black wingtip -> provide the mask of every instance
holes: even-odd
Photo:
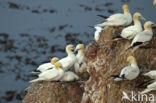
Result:
[[[109,17],[102,15],[98,14],[100,15],[96,15],[102,18],[107,19]]]

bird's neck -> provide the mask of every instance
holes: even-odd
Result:
[[[124,14],[130,14],[129,9],[124,9]]]
[[[66,51],[68,55],[69,56],[70,55],[74,53],[72,51],[67,49]]]
[[[134,60],[131,64],[132,67],[137,67],[137,64]]]
[[[134,25],[138,27],[141,27],[142,29],[142,26],[139,20],[137,19],[139,18],[135,18],[134,21]]]
[[[84,49],[82,49],[78,51],[78,55],[83,55],[84,53]]]

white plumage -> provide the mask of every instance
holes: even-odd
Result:
[[[145,18],[143,18],[143,16],[139,13],[135,13],[133,16],[134,25],[130,26],[127,27],[122,30],[121,35],[122,38],[129,39],[129,40],[134,38],[135,37],[137,33],[141,32],[143,30],[142,27],[142,26],[139,20],[138,19],[140,18],[145,20]]]
[[[156,70],[151,70],[153,71],[148,71],[150,72],[146,73],[142,75],[147,76],[151,78],[151,79],[155,79],[156,81]]]
[[[124,79],[129,80],[133,80],[134,79],[139,75],[140,71],[137,65],[135,58],[133,56],[129,56],[127,59],[127,61],[131,63],[131,65],[129,66],[124,67],[121,71],[119,77],[114,79],[114,81],[120,81]]]
[[[74,53],[72,52],[73,46],[74,45],[67,45],[66,47],[66,51],[68,55],[67,57],[63,58],[60,60],[59,61],[62,65],[63,69],[66,71],[70,69],[75,63],[76,61],[76,57]]]
[[[152,28],[151,28],[154,23],[153,23],[150,21],[149,21],[144,24],[144,28],[145,30],[137,34],[132,41],[131,46],[130,44],[131,48],[132,48],[139,45],[149,41],[151,40],[153,35]]]
[[[77,73],[81,73],[86,72],[87,64],[84,58],[84,45],[82,44],[78,44],[76,47],[75,51],[76,51],[78,50],[78,54],[76,56],[76,60],[77,60],[74,65],[75,71]]]
[[[124,13],[125,14],[119,13],[115,14],[106,19],[106,22],[99,24],[95,25],[98,26],[126,26],[130,24],[131,24],[132,20],[132,17],[129,11],[128,6],[129,5],[124,5],[122,6]]]
[[[99,40],[100,34],[103,29],[102,27],[96,26],[94,27],[96,30],[94,34],[94,38],[96,42]]]
[[[76,74],[70,71],[67,72],[66,71],[60,81],[63,81],[68,82],[78,80],[79,78]]]
[[[55,68],[49,70],[43,71],[40,75],[39,73],[39,77],[36,79],[29,81],[31,82],[44,81],[57,81],[61,79],[64,74],[64,71],[61,67],[61,63],[57,62],[56,64],[55,62]]]

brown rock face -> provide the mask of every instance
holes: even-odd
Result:
[[[28,92],[23,101],[23,103],[135,103],[135,101],[123,100],[122,102],[123,91],[127,93],[129,97],[131,95],[131,91],[138,94],[138,91],[142,91],[146,88],[140,88],[139,85],[143,83],[144,83],[144,78],[141,74],[150,70],[156,69],[156,37],[153,37],[152,41],[146,46],[149,48],[140,48],[133,52],[130,50],[125,51],[126,48],[130,46],[131,41],[125,40],[114,41],[112,40],[113,36],[120,33],[122,29],[122,27],[115,28],[111,27],[105,27],[103,31],[101,33],[100,38],[97,44],[98,46],[91,44],[87,46],[85,54],[88,61],[88,66],[87,71],[89,72],[90,76],[89,80],[84,83],[86,84],[82,85],[77,82],[67,83],[62,83],[42,82],[34,83],[29,87]],[[136,79],[131,81],[122,81],[118,83],[114,82],[112,77],[111,76],[111,75],[115,75],[120,73],[121,69],[127,65],[126,58],[131,55],[134,56],[136,59],[141,72],[140,76]],[[153,92],[149,92],[155,95],[155,100],[156,98],[156,93],[155,91]],[[150,101],[145,101],[143,103],[147,103]],[[138,103],[142,103],[142,100],[141,102],[136,102]]]
[[[24,103],[80,103],[81,101],[82,96],[83,92],[83,88],[79,86],[81,85],[80,84],[75,82],[69,83],[61,83],[55,82],[57,83],[47,82],[36,82],[38,83],[34,83],[29,87],[28,92],[23,101],[21,102]]]

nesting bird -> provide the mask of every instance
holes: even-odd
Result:
[[[79,77],[74,73],[70,71],[66,72],[65,72],[63,76],[60,80],[60,81],[69,82],[74,81],[79,79]]]
[[[132,80],[136,78],[137,78],[138,74],[139,76],[140,71],[135,58],[136,57],[130,56],[127,58],[127,62],[128,62],[131,64],[127,66],[122,69],[119,76],[117,77],[116,75],[116,79],[115,77],[114,81],[129,80]]]
[[[128,8],[128,5],[123,5],[122,8],[124,12],[125,13],[119,13],[112,15],[108,18],[107,17],[106,22],[99,24],[95,25],[98,26],[126,26],[130,24],[131,24],[132,20],[132,17]]]
[[[84,48],[85,50],[84,44],[78,44],[75,49],[75,51],[78,51],[78,54],[76,56],[76,60],[77,60],[74,65],[75,71],[77,73],[82,73],[86,71],[87,64],[84,57]]]
[[[54,57],[50,60],[52,61],[48,63],[45,63],[39,66],[35,71],[31,72],[33,74],[39,74],[39,73],[49,69],[53,68],[55,63],[60,59],[56,57]]]
[[[60,60],[59,61],[62,65],[63,69],[66,71],[70,69],[75,63],[76,61],[76,57],[73,51],[72,51],[74,48],[74,46],[70,44],[66,46],[66,53],[68,54],[67,57],[63,58]]]
[[[58,63],[55,63],[55,65],[53,69],[48,70],[44,71],[40,74],[39,73],[39,77],[36,79],[29,81],[31,82],[44,81],[56,81],[60,80],[63,76],[64,74],[64,70],[62,68],[62,64],[60,62],[56,62]]]
[[[140,23],[139,19],[145,20],[145,19],[140,13],[136,12],[133,16],[134,25],[130,26],[127,27],[122,30],[121,35],[122,38],[129,39],[129,40],[134,38],[135,37],[137,33],[141,32],[143,30],[142,27],[141,23]]]
[[[144,31],[140,32],[136,35],[132,41],[131,46],[130,44],[130,48],[138,47],[142,44],[149,42],[152,38],[153,34],[152,29],[152,27],[156,25],[152,22],[151,21],[147,21],[144,25]]]
[[[144,94],[154,90],[156,90],[156,70],[153,70],[149,72],[142,75],[150,77],[152,79],[154,79],[154,82],[148,85],[146,89],[140,93],[143,94]]]

